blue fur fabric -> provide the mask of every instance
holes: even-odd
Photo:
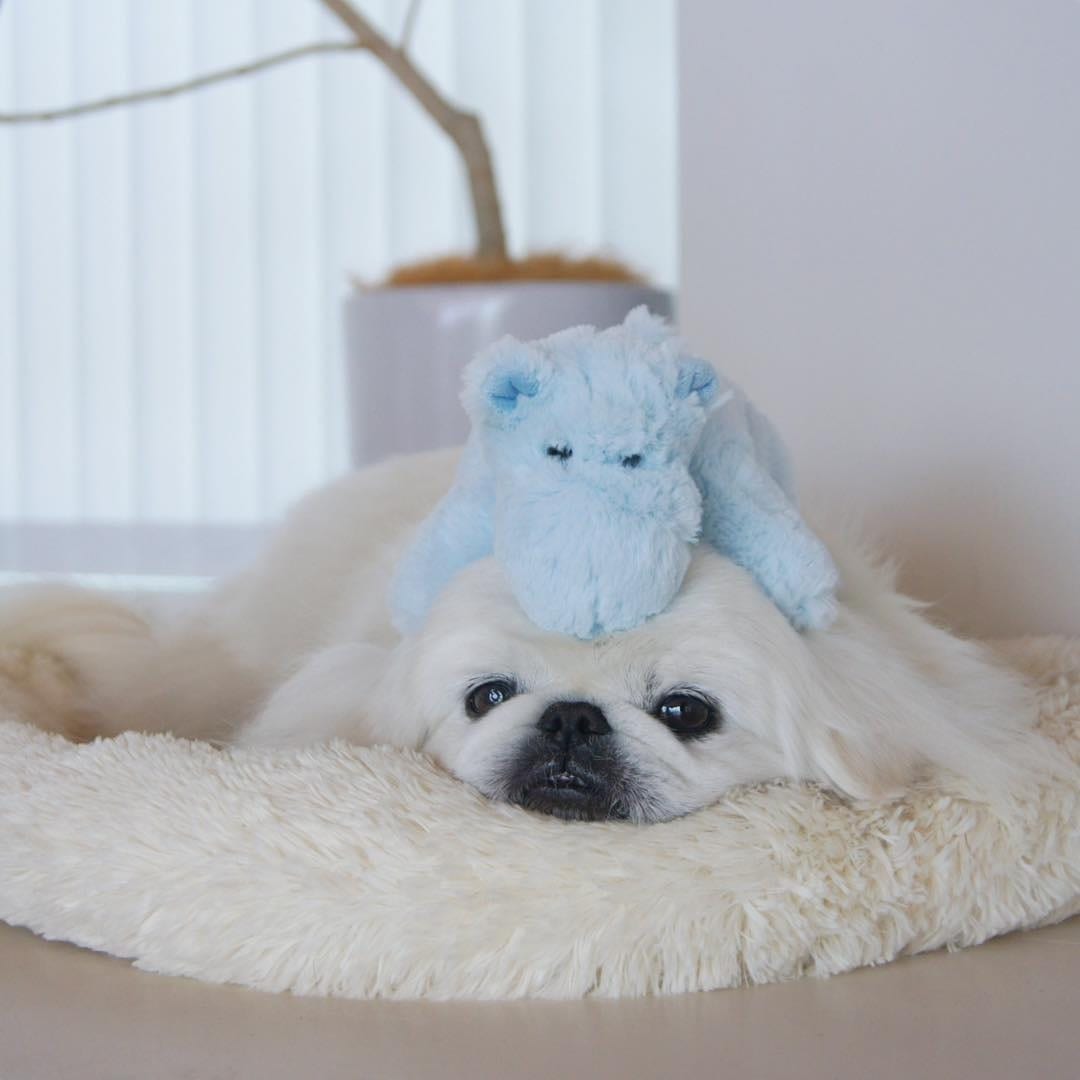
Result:
[[[706,540],[748,571],[797,629],[826,626],[834,616],[837,574],[828,552],[799,516],[785,452],[773,428],[736,387],[691,355],[663,321],[638,307],[618,326],[602,331],[580,326],[528,344],[508,337],[477,356],[466,369],[463,401],[473,424],[453,487],[423,524],[399,564],[390,601],[400,631],[417,630],[442,587],[466,564],[493,553],[504,567],[523,611],[542,628],[587,639],[631,628],[666,607],[680,587],[695,541]]]

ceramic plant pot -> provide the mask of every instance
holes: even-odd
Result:
[[[365,465],[395,454],[461,444],[469,426],[458,397],[462,367],[480,349],[507,334],[523,339],[537,338],[574,325],[589,324],[602,328],[619,323],[632,308],[643,303],[656,314],[673,317],[672,297],[666,292],[646,286],[621,283],[547,282],[542,281],[398,287],[354,292],[346,301],[347,367],[351,455],[354,466]]]

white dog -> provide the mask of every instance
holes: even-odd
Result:
[[[392,461],[348,477],[302,500],[259,561],[172,625],[153,625],[106,597],[65,587],[32,589],[0,611],[0,652],[23,658],[24,697],[43,697],[31,684],[61,670],[73,678],[69,704],[50,708],[56,725],[108,735],[129,727],[262,746],[296,745],[335,737],[422,749],[488,796],[567,818],[659,821],[708,804],[733,785],[785,777],[816,781],[857,800],[898,796],[928,765],[952,769],[993,795],[1039,763],[1032,697],[1021,681],[982,650],[932,625],[914,603],[895,593],[892,576],[849,543],[831,544],[843,580],[839,618],[829,630],[797,634],[742,570],[712,551],[700,550],[673,606],[635,630],[590,643],[544,633],[524,619],[492,559],[474,564],[451,582],[418,635],[401,641],[391,628],[384,601],[392,567],[408,536],[451,482],[456,455],[445,452]]]

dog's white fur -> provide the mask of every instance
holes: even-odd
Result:
[[[893,574],[848,541],[831,541],[843,580],[839,618],[829,630],[797,634],[744,572],[714,552],[700,550],[673,607],[631,632],[590,643],[537,631],[519,612],[494,561],[477,562],[451,583],[417,637],[398,640],[383,602],[394,562],[411,531],[450,483],[456,455],[443,452],[398,459],[347,477],[301,501],[256,564],[215,590],[195,611],[168,625],[148,622],[106,597],[62,587],[32,589],[0,608],[0,651],[48,655],[72,674],[80,732],[90,724],[106,735],[129,728],[260,745],[293,745],[335,737],[425,749],[457,775],[492,797],[505,796],[505,769],[549,702],[569,699],[591,701],[606,713],[620,755],[638,780],[627,814],[638,821],[671,817],[707,804],[733,785],[782,777],[817,781],[855,799],[887,799],[900,793],[930,765],[964,774],[992,795],[1043,764],[1038,740],[1032,740],[1034,697],[1018,676],[995,663],[982,648],[939,629],[894,588]],[[700,740],[681,741],[648,712],[658,694],[688,686],[707,694],[722,706],[721,730]],[[512,676],[522,692],[478,721],[467,717],[463,703],[470,686],[489,675]]]

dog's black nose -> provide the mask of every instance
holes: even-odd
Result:
[[[557,701],[548,706],[540,718],[537,725],[540,731],[551,737],[560,737],[564,744],[579,738],[587,739],[608,734],[611,729],[602,711],[596,706],[590,703],[581,701]]]

